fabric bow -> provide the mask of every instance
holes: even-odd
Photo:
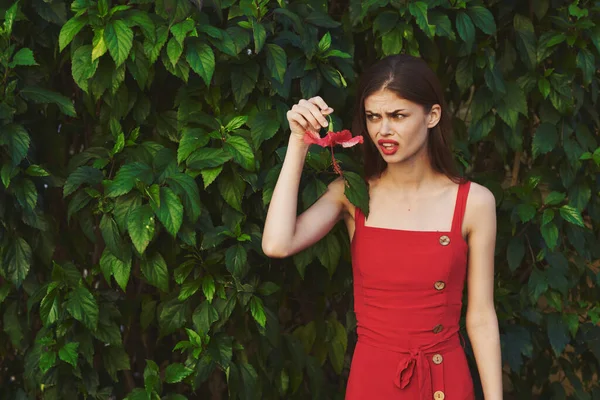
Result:
[[[334,171],[341,176],[343,175],[342,171],[334,156],[333,147],[336,145],[340,145],[345,148],[351,147],[359,143],[363,143],[363,138],[361,135],[353,137],[349,130],[344,130],[337,132],[331,131],[331,123],[330,125],[330,129],[325,137],[321,138],[318,132],[314,132],[307,130],[305,131],[304,140],[306,144],[315,144],[324,147],[330,147],[332,155],[332,160]]]
[[[412,350],[399,361],[394,381],[394,384],[400,389],[404,389],[408,386],[415,371],[417,369],[419,384],[419,389],[422,399],[432,399],[432,383],[430,366],[423,352],[419,349],[417,350]]]

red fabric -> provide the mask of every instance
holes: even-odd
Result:
[[[455,204],[451,231],[411,231],[364,226],[364,214],[357,208],[355,216],[356,227],[351,246],[352,252],[354,284],[354,306],[357,319],[358,342],[354,352],[346,393],[346,400],[388,399],[417,400],[431,400],[436,391],[444,392],[446,400],[474,400],[472,381],[466,358],[459,337],[459,322],[467,263],[468,246],[462,236],[461,229],[470,182],[460,184]],[[446,235],[451,241],[445,246],[440,243],[440,237]],[[433,356],[439,354],[443,358],[440,364],[433,363]],[[434,284],[439,281],[445,282],[444,288],[438,291]],[[435,334],[433,329],[441,323],[443,329]]]

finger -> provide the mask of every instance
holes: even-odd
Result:
[[[317,105],[321,110],[321,112],[323,112],[330,109],[332,110],[320,96],[316,96],[308,100],[311,102]]]
[[[294,122],[305,130],[309,129],[309,124],[303,116],[296,112],[290,110],[287,114],[288,121],[293,122]]]
[[[309,122],[313,129],[317,130],[318,131],[322,128],[321,123],[310,109],[306,107],[302,106],[298,106],[297,111],[300,114]],[[323,117],[317,109],[316,113],[318,113],[320,118],[324,119]],[[314,105],[312,106],[316,109]]]
[[[313,103],[306,100],[300,100],[299,105],[308,109],[313,116],[323,128],[328,126],[328,121],[323,115],[322,111]],[[321,128],[320,126],[319,129]]]

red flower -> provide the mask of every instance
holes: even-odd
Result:
[[[322,139],[318,133],[307,130],[305,131],[304,140],[306,144],[315,144],[324,147],[330,147],[331,149],[333,166],[335,172],[342,176],[342,171],[334,156],[333,146],[340,145],[345,148],[354,146],[359,143],[363,143],[363,136],[358,136],[352,137],[352,133],[348,130],[344,130],[337,132],[329,131],[325,137]]]

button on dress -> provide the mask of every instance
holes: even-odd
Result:
[[[440,231],[412,231],[364,226],[365,217],[360,208],[355,209],[355,231],[351,246],[354,283],[354,297],[358,339],[354,352],[346,392],[346,400],[396,399],[407,400],[474,400],[473,384],[459,333],[459,323],[467,264],[468,246],[461,233],[461,229],[470,182],[466,181],[459,185],[450,232]]]

